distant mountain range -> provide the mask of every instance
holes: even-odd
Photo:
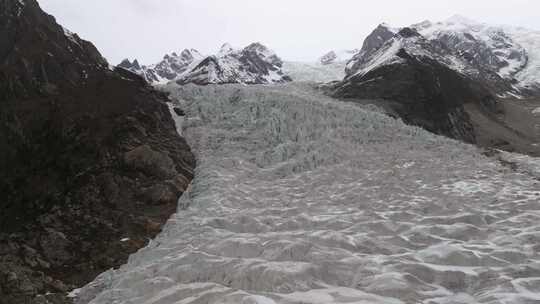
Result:
[[[224,44],[216,55],[204,56],[194,49],[184,50],[178,55],[174,53],[165,56],[161,62],[148,66],[141,66],[137,60],[130,62],[127,58],[119,66],[142,76],[150,83],[165,83],[171,81],[176,81],[181,84],[194,83],[203,85],[208,84],[242,83],[247,84],[263,84],[282,83],[292,80],[282,72],[283,61],[275,53],[265,46],[259,43],[253,43],[242,49],[234,49],[230,44]]]
[[[400,28],[383,23],[378,26],[368,35],[359,49],[347,50],[333,50],[323,55],[315,62],[284,62],[265,46],[256,43],[238,51],[225,44],[217,55],[205,56],[194,50],[185,50],[179,55],[167,55],[160,63],[147,67],[135,62],[124,61],[121,66],[141,75],[150,83],[160,83],[175,81],[179,84],[195,83],[200,85],[233,83],[256,84],[272,84],[290,81],[309,81],[325,83],[322,87],[332,96],[344,99],[373,101],[391,115],[398,116],[408,123],[421,126],[433,132],[477,144],[511,150],[516,149],[525,153],[534,153],[539,149],[532,144],[540,141],[540,128],[531,112],[539,106],[534,102],[540,95],[540,32],[526,29],[507,26],[495,26],[473,21],[461,16],[455,16],[440,22],[426,21]],[[509,109],[508,99],[535,100],[520,104],[526,109]],[[522,112],[521,119],[516,119],[515,111]]]
[[[461,74],[481,83],[495,93],[508,96],[532,94],[539,89],[540,69],[540,32],[505,26],[493,26],[476,22],[460,16],[455,16],[442,22],[435,22],[426,21],[400,29],[392,28],[385,24],[380,25],[367,37],[361,50],[351,60],[347,66],[347,78],[362,76],[382,66],[403,63],[405,53],[416,58],[433,60]]]

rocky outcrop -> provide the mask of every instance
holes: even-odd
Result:
[[[328,65],[343,62],[347,62],[356,55],[359,51],[357,49],[353,50],[347,50],[335,51],[331,51],[327,53],[320,58],[319,59],[319,63],[323,65]]]
[[[142,78],[120,68],[112,70],[93,45],[59,26],[53,18],[42,11],[35,0],[0,0],[0,123],[0,270],[0,303],[68,303],[65,292],[88,282],[104,270],[124,264],[129,254],[146,244],[147,240],[159,232],[162,225],[176,209],[178,198],[190,183],[195,161],[184,139],[178,136],[164,95],[153,90]]]
[[[365,63],[365,59],[370,57],[373,53],[379,49],[389,40],[397,33],[397,29],[395,29],[383,23],[381,24],[366,37],[360,50],[360,51],[355,54],[348,63],[346,70],[345,70],[347,74],[351,74],[359,68],[359,66]]]

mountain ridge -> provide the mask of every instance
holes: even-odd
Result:
[[[150,66],[140,65],[138,61],[131,62],[127,59],[121,62],[119,66],[142,76],[151,84],[161,84],[171,81],[176,81],[183,84],[189,83],[206,84],[218,84],[235,83],[258,84],[283,83],[292,80],[282,72],[283,61],[275,53],[261,43],[255,42],[241,49],[236,49],[227,43],[223,44],[219,51],[213,55],[206,56],[193,49],[183,51],[180,56],[175,54],[165,56],[161,62]],[[187,58],[179,61],[180,57]],[[176,62],[176,67],[171,62]]]

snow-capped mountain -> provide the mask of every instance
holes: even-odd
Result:
[[[421,126],[432,132],[477,144],[504,149],[517,149],[526,153],[535,149],[536,131],[522,130],[522,122],[516,120],[510,121],[506,117],[511,117],[512,109],[507,108],[505,98],[536,96],[540,93],[538,83],[540,79],[539,57],[540,32],[503,26],[491,26],[456,16],[438,23],[426,21],[399,29],[383,24],[379,26],[367,37],[361,50],[347,63],[345,80],[328,86],[334,96],[342,98],[380,100],[379,105],[385,108],[387,112],[400,117],[407,123]],[[534,121],[526,121],[526,125],[535,125]]]
[[[142,76],[148,83],[165,83],[176,79],[180,75],[181,75],[203,59],[205,57],[195,49],[185,49],[179,55],[176,53],[168,54],[164,56],[163,60],[156,64],[149,66],[141,66],[136,58],[132,63],[128,58],[121,62],[118,66],[129,70]]]
[[[530,94],[538,85],[540,77],[540,52],[538,47],[540,43],[540,32],[505,26],[494,26],[473,21],[461,16],[454,16],[444,21],[440,22],[425,21],[402,29],[394,29],[385,24],[380,25],[366,40],[362,49],[349,63],[347,67],[347,77],[364,74],[372,70],[382,66],[401,62],[403,58],[397,53],[404,52],[419,59],[428,58],[436,61],[474,80],[478,81],[497,94],[503,95]]]
[[[352,57],[356,55],[359,51],[360,50],[355,49],[353,50],[345,50],[335,51],[333,50],[327,53],[321,57],[320,56],[319,61],[322,65],[326,65],[338,62],[347,62],[352,59]]]
[[[281,83],[291,79],[282,72],[283,61],[272,51],[260,43],[253,43],[242,49],[236,49],[227,43],[222,46],[217,54],[209,56],[204,56],[196,50],[192,49],[182,51],[179,56],[175,53],[165,56],[161,62],[150,66],[141,66],[137,60],[130,62],[127,58],[119,66],[141,75],[150,83],[156,84],[176,81],[181,84],[194,83],[203,85],[208,84],[240,83],[249,84],[258,84]]]
[[[206,57],[195,66],[178,77],[176,82],[180,84],[193,83],[202,85],[209,84],[242,83],[247,84],[261,84],[282,83],[292,80],[282,70],[283,62],[275,53],[265,46],[260,43],[253,43],[240,50],[236,49],[225,43],[216,55]]]

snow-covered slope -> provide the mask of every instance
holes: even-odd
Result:
[[[505,32],[505,28],[479,23],[460,16],[454,16],[444,21],[436,23],[427,21],[413,26],[418,32],[431,41],[435,41],[442,42],[464,61],[464,65],[468,64],[476,67],[479,69],[485,69],[494,71],[504,78],[509,79],[526,66],[528,61],[527,50],[511,37],[513,36]]]
[[[187,71],[191,69],[205,57],[195,49],[185,49],[179,55],[176,53],[168,54],[164,56],[163,60],[156,64],[148,66],[142,65],[135,59],[132,63],[128,58],[121,62],[118,66],[129,70],[142,76],[148,83],[165,83],[174,80]]]
[[[498,94],[527,94],[540,83],[540,32],[503,26],[492,26],[487,24],[476,22],[460,16],[455,16],[441,22],[435,22],[425,21],[400,30],[390,35],[393,31],[386,25],[379,26],[366,40],[364,47],[370,39],[377,43],[366,51],[362,50],[350,62],[347,69],[347,76],[364,74],[378,67],[401,61],[398,51],[403,50],[410,55],[420,59],[427,58],[435,60],[458,72],[484,84]]]
[[[150,83],[157,84],[163,84],[173,80],[183,84],[189,83],[206,84],[240,83],[249,84],[260,84],[281,83],[291,80],[281,70],[283,62],[275,53],[260,43],[253,43],[242,49],[234,49],[231,45],[225,43],[216,55],[204,56],[194,49],[183,51],[179,56],[175,53],[165,56],[160,63],[149,66],[141,66],[137,60],[131,62],[126,59],[118,66],[125,68],[142,76]]]
[[[265,46],[259,43],[253,43],[240,50],[233,49],[229,44],[224,44],[217,55],[207,57],[185,73],[177,77],[177,82],[181,84],[191,83],[202,84],[224,84],[229,83],[262,84],[281,83],[290,81],[289,77],[283,73],[282,68],[283,62],[276,54]]]
[[[421,303],[535,303],[540,301],[540,216],[538,212],[539,184],[527,171],[513,170],[481,155],[477,148],[405,125],[400,121],[316,94],[306,85],[293,83],[285,86],[168,86],[187,116],[182,130],[197,157],[197,169],[190,192],[181,198],[177,214],[171,218],[161,235],[146,248],[133,255],[127,265],[100,275],[95,281],[78,292],[77,303],[107,304],[236,303],[266,304],[279,303],[382,303],[386,304]]]

